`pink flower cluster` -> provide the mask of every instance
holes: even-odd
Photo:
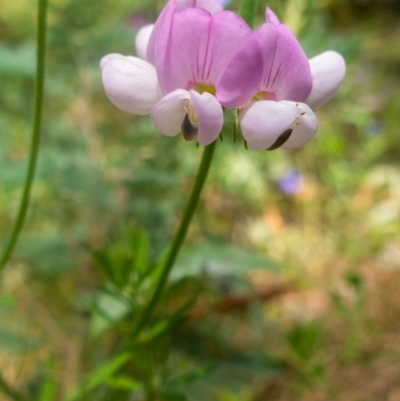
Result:
[[[168,136],[174,136],[182,132],[186,140],[196,139],[201,145],[208,145],[218,137],[224,124],[223,107],[238,109],[242,133],[250,148],[254,150],[275,149],[279,147],[289,149],[302,146],[315,136],[318,128],[318,122],[313,110],[322,106],[332,98],[343,81],[345,73],[345,63],[341,55],[333,51],[328,51],[308,60],[298,41],[288,27],[281,23],[270,9],[266,9],[266,22],[253,32],[242,18],[230,11],[224,11],[219,0],[170,0],[154,24],[141,29],[136,38],[137,57],[109,54],[101,60],[102,77],[105,91],[111,102],[121,109],[131,113],[141,115],[150,114],[154,124],[160,132]]]

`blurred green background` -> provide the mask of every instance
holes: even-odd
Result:
[[[26,394],[29,400],[46,401],[70,399],[95,400],[143,400],[142,380],[161,390],[154,400],[227,401],[400,401],[400,2],[395,0],[280,0],[260,1],[255,26],[261,24],[267,4],[296,32],[309,57],[332,48],[345,56],[348,72],[338,95],[317,114],[320,124],[318,137],[304,148],[294,151],[252,152],[245,149],[241,140],[234,143],[228,129],[220,142],[199,207],[171,281],[180,285],[172,291],[171,303],[196,293],[182,323],[169,338],[169,358],[156,359],[151,375],[140,363],[154,358],[149,348],[128,362],[113,359],[122,343],[129,340],[129,318],[136,312],[115,292],[97,263],[105,247],[115,260],[131,250],[132,241],[150,249],[147,256],[150,265],[162,256],[184,208],[201,155],[201,149],[179,137],[167,139],[156,131],[148,117],[136,117],[116,109],[104,95],[99,67],[99,58],[108,53],[134,54],[134,37],[140,27],[155,20],[164,1],[140,0],[50,0],[44,125],[39,162],[28,218],[17,248],[0,282],[0,371],[8,383]],[[36,1],[0,0],[0,246],[5,247],[18,206],[27,164],[31,131],[35,70]],[[73,398],[72,393],[86,379],[86,390]],[[241,3],[234,0],[228,8],[238,12]],[[123,364],[124,375],[114,376]],[[122,331],[115,329],[122,321],[126,325]]]

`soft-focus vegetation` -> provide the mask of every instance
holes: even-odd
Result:
[[[21,399],[36,401],[77,400],[302,401],[400,401],[400,97],[400,7],[397,1],[359,0],[260,0],[255,26],[261,23],[267,4],[295,30],[310,57],[330,48],[339,51],[347,59],[347,77],[335,99],[317,113],[321,125],[317,138],[302,150],[251,153],[227,129],[217,146],[215,159],[194,221],[162,301],[148,329],[135,337],[134,330],[159,271],[159,262],[179,220],[199,162],[202,149],[179,138],[166,138],[156,131],[147,117],[139,118],[120,111],[109,102],[103,91],[98,63],[102,56],[111,52],[133,54],[136,29],[155,18],[165,2],[153,0],[51,0],[49,7],[49,22],[44,127],[38,168],[29,213],[20,241],[0,283],[0,400]],[[35,70],[36,2],[0,0],[0,247],[6,244],[18,206],[27,164],[31,128]],[[237,12],[240,1],[233,1],[229,7]],[[8,386],[19,393],[11,398]]]

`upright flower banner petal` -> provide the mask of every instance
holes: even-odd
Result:
[[[155,63],[161,88],[165,94],[178,88],[191,89],[197,84],[215,86],[230,61],[252,34],[251,30],[241,18],[229,11],[223,11],[212,16],[207,10],[196,8],[188,8],[174,14],[167,36],[163,39],[162,44],[166,48],[161,48],[155,59]]]

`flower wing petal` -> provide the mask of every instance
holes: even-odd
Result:
[[[156,104],[154,106],[151,111],[151,118],[156,128],[163,134],[167,136],[175,136],[181,132],[181,126],[185,115],[184,108],[185,100],[190,99],[190,95],[188,91],[180,89],[178,89],[165,96]]]
[[[217,97],[221,104],[227,107],[239,107],[243,105],[255,95],[259,90],[264,76],[270,71],[274,57],[277,38],[276,27],[269,23],[265,23],[250,36],[245,44],[229,63],[217,85]]]
[[[144,60],[146,60],[147,49],[149,40],[151,35],[154,28],[154,24],[150,24],[143,27],[138,31],[135,39],[135,43],[136,53],[138,57]]]
[[[296,119],[297,111],[296,103],[289,103],[270,101],[258,101],[254,103],[240,113],[240,123],[243,135],[251,149],[256,150],[263,150],[267,149],[274,144],[277,140],[287,129],[292,127]]]
[[[216,139],[217,139],[222,129],[224,120],[222,107],[215,96],[207,92],[200,94],[197,92],[192,90],[190,93],[193,106],[198,119],[198,142],[202,145],[207,145],[211,143]]]
[[[325,104],[336,94],[344,78],[346,69],[345,62],[342,56],[338,53],[334,51],[327,51],[309,60],[313,82],[313,86],[311,92],[305,101],[313,110],[323,106]]]
[[[130,113],[140,115],[148,114],[153,106],[162,96],[158,83],[155,68],[147,62],[136,57],[127,57],[117,54],[110,54],[102,59],[100,63],[102,70],[102,79],[106,94],[112,103],[119,108]]]
[[[308,105],[304,103],[286,102],[280,102],[287,104],[295,104],[298,110],[298,114],[302,114],[301,115],[298,120],[300,124],[293,128],[293,132],[289,138],[282,146],[282,148],[287,149],[292,149],[304,146],[308,142],[316,135],[318,128],[318,122],[317,118],[314,113]]]

